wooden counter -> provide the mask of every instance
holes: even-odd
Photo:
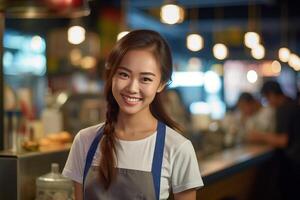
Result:
[[[213,200],[230,199],[236,199],[241,200],[251,199],[255,194],[255,183],[259,180],[257,175],[268,161],[270,161],[273,154],[273,150],[270,146],[254,145],[243,145],[227,149],[218,153],[216,153],[198,161],[205,186],[197,191],[197,199]]]

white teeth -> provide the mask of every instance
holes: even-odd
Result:
[[[137,102],[141,100],[139,98],[135,98],[125,97],[125,96],[123,97],[127,100],[125,101],[133,102]]]

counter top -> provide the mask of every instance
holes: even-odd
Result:
[[[47,154],[64,151],[69,151],[71,146],[71,143],[69,144],[60,145],[58,148],[57,146],[52,148],[51,147],[43,148],[39,149],[41,150],[35,151],[25,151],[25,150],[17,152],[11,151],[10,150],[0,151],[0,157],[11,157],[20,158],[40,155]]]
[[[205,157],[200,157],[200,152],[196,152],[200,169],[201,174],[205,183],[208,183],[224,177],[235,173],[238,171],[253,165],[259,164],[259,163],[264,161],[271,157],[273,152],[273,148],[269,146],[261,145],[242,145],[240,146],[232,147],[216,153],[209,155]],[[49,154],[62,151],[69,151],[71,144],[66,144],[66,145],[59,147],[61,148],[43,149],[36,151],[29,152],[27,151],[20,152],[4,151],[0,151],[0,157],[12,157],[21,158],[33,156],[41,156],[44,154]]]
[[[198,160],[201,174],[202,174],[203,180],[206,184],[212,182],[225,176],[228,176],[248,167],[255,165],[267,160],[272,156],[273,152],[273,148],[269,146],[263,145],[242,145],[240,146],[232,147]]]

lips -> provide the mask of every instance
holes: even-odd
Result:
[[[127,95],[121,94],[122,97],[125,103],[129,105],[133,105],[131,106],[138,104],[141,100],[142,102],[142,98],[138,97],[135,97]]]

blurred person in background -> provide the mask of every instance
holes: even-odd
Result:
[[[274,112],[272,108],[267,106],[266,107],[262,106],[260,102],[256,99],[255,99],[253,95],[247,92],[243,92],[240,96],[238,100],[237,107],[241,114],[241,122],[243,125],[245,133],[246,134],[253,132],[257,132],[264,133],[269,132],[274,130]]]
[[[257,99],[250,93],[246,92],[242,92],[239,97],[237,101],[235,110],[230,114],[228,113],[223,122],[223,126],[225,129],[227,137],[233,137],[229,139],[231,139],[233,144],[237,144],[242,143],[246,141],[247,135],[253,132],[265,133],[274,130],[274,110],[270,107],[263,107]]]
[[[282,90],[278,82],[274,81],[268,81],[263,84],[261,91],[262,95],[266,98],[270,106],[272,106],[275,110],[275,131],[267,134],[262,134],[258,132],[253,132],[247,136],[247,139],[252,142],[262,143],[270,145],[276,148],[275,158],[278,162],[279,166],[279,180],[280,188],[282,195],[282,199],[292,199],[299,198],[300,174],[300,108],[298,104],[290,98],[285,95]]]
[[[163,104],[165,109],[169,116],[173,116],[171,117],[177,122],[183,126],[183,135],[184,133],[186,137],[189,132],[189,128],[191,127],[191,121],[189,112],[186,109],[181,96],[178,90],[176,89],[168,89],[165,94]]]

